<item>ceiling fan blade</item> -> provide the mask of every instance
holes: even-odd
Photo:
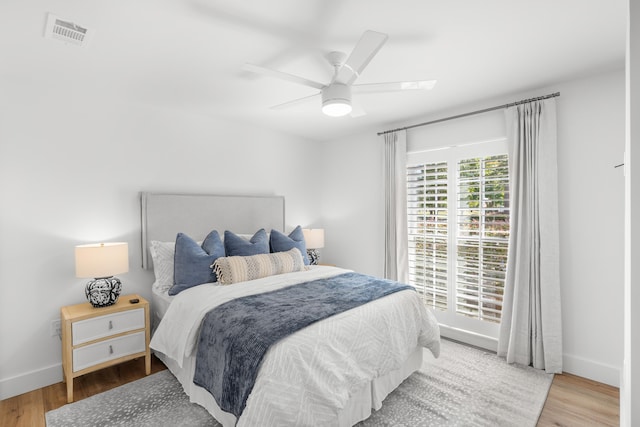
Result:
[[[421,81],[409,81],[397,82],[379,83],[369,84],[353,85],[351,90],[355,93],[371,93],[388,92],[414,90],[431,90],[435,85],[438,80],[425,80]]]
[[[353,83],[358,77],[387,40],[388,35],[370,30],[366,30],[363,34],[343,66],[339,70],[335,78],[336,82],[349,85]]]
[[[242,70],[254,73],[268,76],[311,87],[318,89],[322,89],[326,86],[321,83],[301,77],[287,73],[263,67],[254,64],[246,63],[241,68]]]
[[[269,107],[270,109],[277,110],[284,109],[306,103],[319,96],[320,94],[321,93],[317,93],[312,95],[300,98],[280,104],[273,106]]]

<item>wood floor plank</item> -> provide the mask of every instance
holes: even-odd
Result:
[[[557,426],[619,426],[619,389],[607,385],[569,374],[563,374],[554,376],[554,380],[538,423],[538,427]]]
[[[40,427],[44,426],[44,405],[42,395],[42,389],[38,389],[15,397],[15,398],[0,401],[0,425],[4,427]]]
[[[538,423],[538,427],[611,426],[619,426],[619,389],[569,374],[555,376]],[[0,427],[45,427],[44,413],[66,404],[66,387],[62,382],[11,398],[0,402]],[[91,373],[74,380],[74,397],[79,400],[144,377],[144,359],[138,359]],[[152,356],[152,373],[167,369],[158,359]]]
[[[42,396],[44,409],[43,410],[44,413],[60,407],[67,403],[66,398],[66,387],[65,383],[61,382],[44,388],[40,390],[42,390]]]

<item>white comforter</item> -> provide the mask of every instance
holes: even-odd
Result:
[[[415,291],[401,291],[316,323],[278,342],[266,354],[244,411],[238,422],[237,426],[278,425],[305,425],[336,425],[336,410],[343,408],[353,392],[372,380],[400,367],[417,346],[427,347],[437,357],[439,353],[439,327],[434,317],[424,306]],[[317,267],[308,271],[285,274],[232,285],[205,284],[183,291],[175,297],[151,340],[151,347],[173,359],[182,367],[187,357],[194,357],[201,323],[206,313],[216,306],[235,298],[277,289],[297,283],[337,275],[348,271],[333,267]]]

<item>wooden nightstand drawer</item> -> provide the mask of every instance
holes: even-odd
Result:
[[[111,360],[137,353],[144,352],[146,347],[145,335],[144,331],[134,333],[125,335],[77,348],[73,350],[73,373],[89,367]]]
[[[145,315],[143,307],[138,309],[105,315],[75,322],[72,325],[73,346],[102,338],[137,329],[143,329],[145,326]]]

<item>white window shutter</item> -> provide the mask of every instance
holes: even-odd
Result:
[[[483,154],[482,147],[475,146],[470,150],[460,147],[456,149],[440,151],[432,156],[438,161],[425,161],[430,153],[420,153],[419,161],[411,163],[407,168],[407,206],[409,253],[409,281],[422,296],[426,305],[437,310],[450,311],[456,315],[493,323],[500,323],[509,238],[509,195],[508,158],[504,151],[497,154],[490,150]]]

